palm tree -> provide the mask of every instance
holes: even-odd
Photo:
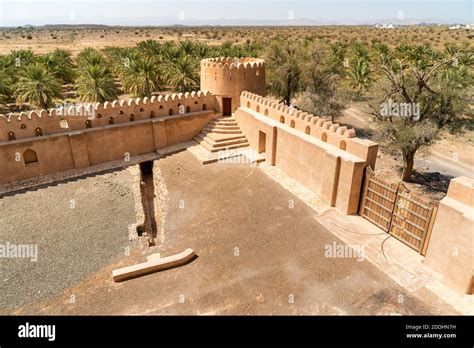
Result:
[[[170,61],[174,61],[181,57],[183,53],[173,42],[166,42],[162,47],[162,51],[161,58],[162,56],[162,61],[166,62]]]
[[[0,104],[5,104],[9,98],[10,94],[10,76],[4,70],[0,70]]]
[[[200,60],[208,57],[209,55],[209,47],[208,45],[204,43],[199,42],[194,45],[194,50],[193,55],[199,59],[201,59]]]
[[[180,42],[179,48],[183,54],[189,56],[194,54],[194,45],[191,41],[187,40],[186,41]]]
[[[371,72],[368,64],[366,59],[362,58],[358,58],[356,61],[351,62],[348,73],[348,78],[349,76],[351,86],[356,92],[358,97],[362,96],[365,91],[369,88],[372,83]]]
[[[31,50],[13,50],[9,55],[13,66],[20,69],[23,67],[33,63],[34,62],[36,58],[34,54]]]
[[[63,83],[70,83],[74,81],[74,72],[71,57],[67,51],[59,49],[52,52],[39,57],[39,61],[46,67],[47,71],[51,73]]]
[[[122,74],[122,80],[124,88],[127,92],[139,97],[151,96],[153,92],[161,91],[162,85],[156,63],[150,59],[139,58],[131,61],[131,62],[128,68],[123,69]]]
[[[137,48],[145,57],[152,58],[160,55],[161,51],[161,47],[160,43],[155,40],[151,39],[148,39],[137,44]]]
[[[105,65],[106,63],[103,55],[96,49],[88,47],[89,48],[84,49],[81,53],[80,52],[77,58],[77,64],[79,68],[85,67],[83,68],[88,69],[90,65]]]
[[[103,102],[117,99],[118,91],[113,75],[109,69],[102,65],[84,65],[75,83],[75,87],[81,101],[90,102]]]
[[[167,83],[173,87],[173,89],[179,92],[188,92],[197,89],[199,82],[199,71],[197,62],[191,57],[187,56],[183,56],[174,61],[170,61],[163,63],[162,68],[164,78]]]
[[[27,102],[37,107],[46,109],[52,105],[54,98],[57,98],[61,97],[61,84],[53,74],[49,73],[44,65],[38,63],[27,65],[23,70],[21,70],[18,81],[14,86],[14,95],[16,98],[17,103],[21,104]]]

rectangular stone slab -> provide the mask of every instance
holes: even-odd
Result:
[[[148,274],[158,271],[167,269],[179,266],[184,264],[192,259],[195,255],[194,251],[189,248],[182,252],[182,253],[162,258],[149,258],[149,260],[145,262],[130,266],[129,266],[112,271],[113,280],[116,282],[119,282]]]

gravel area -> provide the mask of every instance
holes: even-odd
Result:
[[[0,309],[13,309],[28,303],[46,299],[57,294],[93,273],[125,253],[125,248],[134,244],[128,240],[127,227],[135,222],[134,196],[131,185],[133,177],[129,169],[116,172],[83,178],[11,196],[0,198],[0,245],[19,244],[38,245],[38,260],[34,262],[27,258],[0,258]]]

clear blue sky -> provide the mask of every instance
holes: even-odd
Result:
[[[206,24],[206,21],[247,19],[254,22],[267,20],[282,21],[290,19],[310,19],[324,23],[351,24],[372,23],[376,21],[392,19],[446,22],[459,21],[465,23],[473,23],[473,0],[332,0],[224,0],[178,0],[172,1],[158,0],[9,0],[0,0],[0,26],[12,26],[28,24],[40,25],[45,24],[74,24],[87,23],[115,25],[154,25],[185,24]]]

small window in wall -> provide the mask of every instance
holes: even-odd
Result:
[[[86,120],[85,125],[86,123],[86,128],[92,128],[92,124],[91,120]]]
[[[161,105],[160,104],[159,109],[164,109],[164,107],[165,106]]]
[[[124,114],[124,112],[125,111],[121,110],[119,112],[120,115]]]
[[[169,109],[169,113],[168,113],[170,116],[174,114],[174,110],[173,109]]]
[[[65,119],[61,119],[60,122],[60,128],[64,129],[68,129],[69,128],[68,121]]]
[[[129,119],[129,121],[134,121],[135,119],[135,115],[134,114],[130,114]]]
[[[155,118],[156,116],[154,111],[151,111],[150,114],[150,118]]]
[[[197,105],[198,103],[198,101],[195,101],[194,104]]]
[[[311,130],[310,126],[308,124],[305,129],[305,133],[309,135]]]
[[[9,141],[13,141],[17,139],[16,138],[15,133],[10,131],[8,134],[8,137]]]
[[[108,123],[111,125],[114,124],[114,118],[113,117],[109,117],[108,119]]]
[[[343,139],[340,143],[339,149],[340,148],[342,150],[346,150],[346,143]]]
[[[265,109],[264,114],[266,116],[268,116],[269,112],[268,109]]]
[[[140,108],[139,110],[140,112],[144,112],[144,108]]]
[[[260,107],[261,106],[257,105],[256,110],[258,112],[260,112]]]
[[[283,115],[281,116],[280,117],[280,123],[285,123],[285,119]]]
[[[34,150],[30,149],[28,149],[23,153],[23,157],[25,165],[31,165],[37,163],[38,163],[38,158],[37,154]]]
[[[204,111],[207,110],[207,105],[205,102],[202,106],[202,110]]]
[[[25,124],[21,124],[21,129],[26,129],[27,127]]]
[[[251,104],[249,100],[247,103],[247,108],[250,108],[251,106]]]
[[[190,113],[191,112],[191,108],[192,107],[188,106],[186,108],[186,113]]]
[[[323,142],[327,142],[327,134],[326,133],[322,133],[321,139]]]
[[[41,128],[37,127],[35,130],[36,137],[37,136],[43,136],[43,132]]]
[[[103,116],[99,113],[98,112],[97,118],[101,118]]]
[[[295,128],[295,121],[293,120],[291,120],[290,125],[291,128]]]

